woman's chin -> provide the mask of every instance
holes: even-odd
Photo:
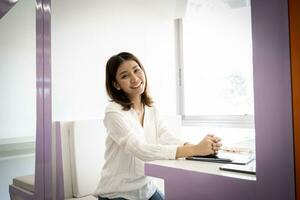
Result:
[[[141,95],[144,93],[144,90],[145,92],[144,88],[142,89],[134,90],[129,93],[129,96],[134,97],[132,96]]]

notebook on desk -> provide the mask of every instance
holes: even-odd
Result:
[[[220,152],[216,155],[200,156],[194,156],[185,158],[188,160],[203,161],[210,162],[223,163],[241,165],[245,165],[249,163],[255,159],[254,154],[251,153],[247,154],[232,153],[224,152]]]
[[[226,164],[218,168],[221,170],[235,172],[250,174],[251,174],[255,175],[256,173],[256,163],[254,162],[249,163],[251,164],[245,165],[238,165],[230,164]]]

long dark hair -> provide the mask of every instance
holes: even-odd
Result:
[[[111,101],[113,101],[122,105],[123,109],[124,110],[128,110],[132,107],[132,103],[126,94],[123,90],[117,90],[114,86],[114,82],[116,82],[116,74],[119,67],[124,61],[127,61],[132,60],[136,62],[143,71],[145,75],[145,89],[141,96],[141,100],[143,104],[151,107],[153,102],[151,97],[149,96],[148,91],[148,85],[147,78],[145,70],[143,66],[137,57],[130,53],[126,52],[122,52],[118,54],[113,56],[107,61],[106,68],[106,90],[108,95],[111,99]]]

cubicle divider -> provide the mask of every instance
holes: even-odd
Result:
[[[257,178],[256,187],[256,199],[271,199],[275,200],[288,199],[295,199],[294,155],[293,142],[293,123],[292,106],[291,83],[290,43],[289,39],[289,19],[288,0],[251,0],[252,27],[253,41],[253,57],[254,91],[255,119],[256,143],[256,174]]]
[[[51,108],[51,12],[51,0],[36,0],[36,88],[37,92],[36,97],[36,120],[36,148],[35,161],[34,192],[30,192],[10,184],[9,191],[11,199],[21,198],[29,200],[30,199],[43,200],[41,199],[52,200],[52,176],[51,137],[51,125],[52,121]],[[0,4],[0,18],[14,6],[18,1],[3,0]]]
[[[255,115],[257,166],[256,199],[295,199],[295,192],[293,134],[291,96],[290,58],[288,8],[288,0],[269,0],[265,1],[255,0],[251,0],[254,48],[254,71]],[[51,151],[51,44],[51,0],[37,0],[36,9],[37,27],[37,116],[36,153],[35,188],[34,194],[29,194],[18,188],[9,187],[11,195],[19,195],[24,197],[24,199],[53,199]],[[61,199],[61,182],[58,182],[57,189],[58,194],[57,199]],[[222,191],[222,185],[218,184],[216,190]],[[227,190],[226,193],[233,192]],[[269,143],[272,138],[272,144]],[[252,186],[248,189],[253,189]]]

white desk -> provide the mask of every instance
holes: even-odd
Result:
[[[215,163],[198,161],[194,161],[182,159],[177,159],[179,160],[160,160],[147,163],[149,164],[158,166],[162,166],[170,168],[174,168],[184,170],[209,174],[229,177],[242,179],[256,181],[256,175],[234,172],[224,171],[219,169],[220,166],[225,165],[222,163]],[[255,160],[248,164],[250,165],[255,164]]]
[[[181,199],[197,200],[201,199],[208,200],[230,199],[231,200],[240,199],[247,200],[251,200],[255,199],[256,191],[256,176],[254,175],[222,171],[218,168],[223,164],[194,161],[179,159],[181,160],[162,160],[151,162],[145,164],[145,175],[164,179],[164,184],[165,196],[167,200],[183,200]]]
[[[214,163],[199,161],[194,161],[182,159],[176,160],[161,160],[145,163],[145,175],[164,179],[164,186],[166,199],[175,200],[179,199],[200,200],[198,199],[211,200],[228,199],[233,200],[237,199],[252,200],[256,198],[256,176],[254,175],[242,173],[223,171],[218,168],[225,164],[221,163]],[[252,142],[247,140],[246,144],[241,146],[246,147]],[[250,164],[255,164],[253,160]]]

